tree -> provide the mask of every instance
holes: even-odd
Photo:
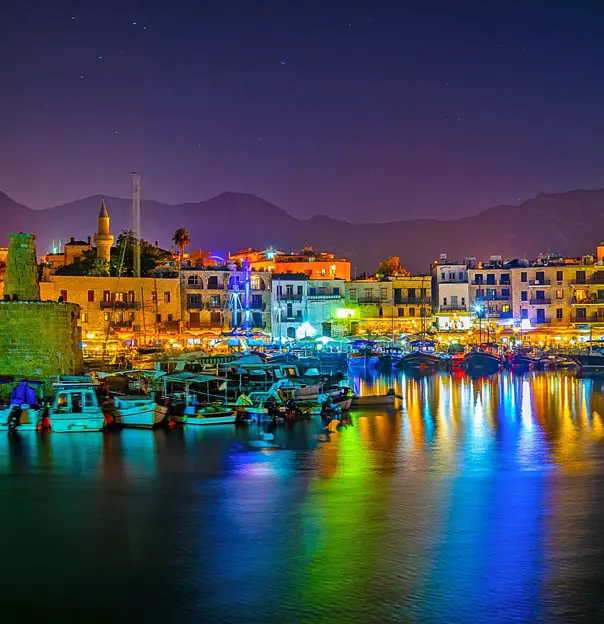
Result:
[[[136,238],[135,234],[129,230],[123,230],[118,236],[115,247],[111,249],[110,273],[113,277],[119,274],[123,276],[134,276],[134,257]],[[141,275],[147,275],[156,268],[168,262],[172,257],[170,252],[162,249],[143,239],[140,240],[141,262]]]
[[[202,267],[215,266],[217,262],[211,258],[212,253],[211,251],[199,249],[194,251],[189,254],[192,266],[197,267]]]
[[[184,250],[186,245],[190,244],[190,237],[189,233],[186,229],[181,227],[176,230],[172,239],[175,245],[179,246],[181,251],[180,256],[180,265],[182,266],[184,255]]]
[[[377,274],[383,276],[406,276],[410,274],[402,264],[401,265],[400,257],[396,256],[389,256],[386,261],[382,261],[378,269]]]
[[[55,274],[62,276],[90,276],[94,274],[94,266],[97,259],[95,250],[84,250],[81,257],[71,264],[60,267],[56,269]]]

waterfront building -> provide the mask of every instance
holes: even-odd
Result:
[[[468,279],[468,267],[475,267],[475,259],[468,257],[464,263],[448,260],[446,254],[441,254],[440,260],[432,265],[432,305],[437,329],[444,331],[460,331],[470,329],[472,321],[470,303],[470,295]]]
[[[308,314],[306,310],[307,304],[308,283],[309,279],[306,274],[272,273],[272,331],[273,339],[280,340],[287,338],[293,339],[297,337],[296,332],[308,318]]]
[[[307,283],[307,294],[305,311],[308,322],[318,336],[332,337],[344,333],[339,331],[338,313],[344,306],[346,281],[342,279],[310,279]]]
[[[471,310],[475,315],[497,323],[509,324],[513,322],[512,295],[512,266],[508,263],[504,263],[501,256],[491,256],[489,262],[477,264],[475,268],[467,269]]]
[[[249,296],[249,320],[252,331],[270,332],[271,314],[271,273],[265,272],[240,270],[234,263],[224,267],[198,268],[183,267],[180,276],[180,284],[182,311],[182,317],[185,329],[195,332],[206,330],[217,332],[245,328],[245,283],[248,276],[250,281]]]
[[[239,251],[234,254],[229,254],[229,258],[240,263],[248,259],[253,270],[268,271],[281,274],[303,274],[312,279],[332,279],[336,278],[349,281],[351,277],[351,262],[345,259],[338,258],[332,253],[314,251],[312,247],[307,246],[297,253],[287,253],[271,248],[259,251],[251,248]]]
[[[416,275],[415,276],[371,277],[353,280],[346,285],[346,293],[345,310],[349,311],[342,320],[349,328],[350,334],[412,334],[422,332],[429,328],[431,312],[431,275]]]

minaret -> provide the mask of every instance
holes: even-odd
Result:
[[[111,249],[115,239],[110,230],[110,220],[104,200],[103,199],[98,220],[98,225],[97,232],[94,236],[94,241],[97,251],[97,258],[103,259],[109,262]]]

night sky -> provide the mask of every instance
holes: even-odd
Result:
[[[304,218],[320,213],[356,221],[425,216],[448,218],[473,213],[499,203],[517,203],[540,192],[604,187],[604,2],[459,2],[445,1],[348,2],[326,0],[287,2],[214,0],[137,2],[18,0],[3,3],[0,18],[0,189],[27,206],[42,208],[98,193],[128,197],[132,169],[143,174],[143,197],[169,202],[198,201],[228,190],[253,192]]]

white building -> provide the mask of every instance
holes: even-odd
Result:
[[[305,313],[307,294],[308,275],[302,274],[274,274],[272,276],[272,308],[271,312],[272,318],[272,334],[273,340],[288,338],[296,338],[296,331],[307,319]]]
[[[306,319],[316,333],[316,336],[332,336],[332,329],[333,321],[336,317],[336,310],[340,308],[344,307],[345,295],[345,280],[341,279],[313,279],[308,281],[307,286],[307,294],[305,311],[306,313]]]
[[[471,323],[471,306],[468,276],[468,266],[473,266],[473,259],[468,257],[464,263],[447,260],[446,254],[441,254],[440,262],[433,264],[433,278],[435,287],[433,292],[434,300],[435,314],[439,330],[465,330],[469,328]]]

